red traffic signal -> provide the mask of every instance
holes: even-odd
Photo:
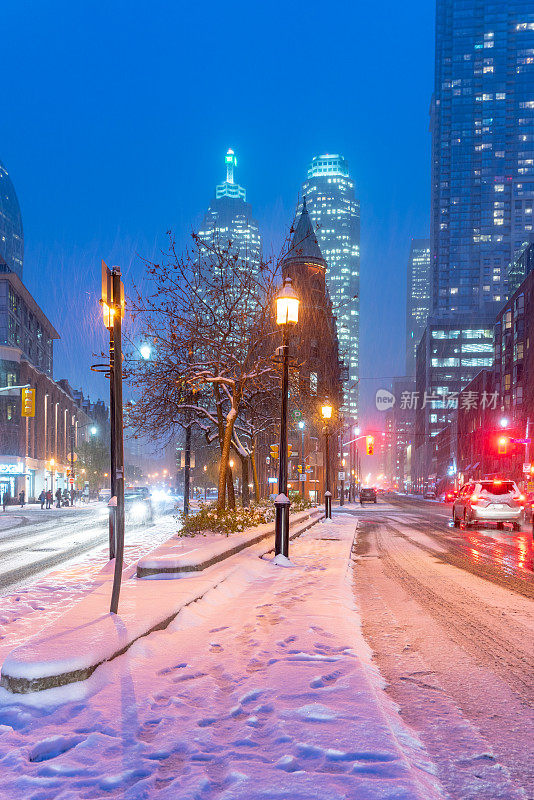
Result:
[[[374,437],[370,435],[369,434],[366,438],[366,454],[369,455],[373,455],[374,453]]]
[[[501,455],[506,455],[507,452],[508,442],[509,441],[507,437],[501,436],[498,440],[498,453]]]

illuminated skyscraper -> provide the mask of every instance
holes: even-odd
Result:
[[[344,411],[353,419],[358,419],[359,401],[359,285],[360,263],[360,212],[359,201],[355,198],[354,183],[349,174],[347,161],[341,155],[320,155],[313,158],[308,171],[308,177],[301,188],[319,243],[323,256],[327,263],[327,283],[337,321],[340,355],[347,368],[344,385]]]
[[[430,239],[412,239],[407,274],[407,298],[406,333],[407,337],[406,346],[406,375],[415,376],[415,363],[417,346],[422,336],[430,312],[431,298],[430,273]]]
[[[0,160],[0,262],[2,258],[9,270],[16,273],[21,280],[22,278],[24,243],[21,213],[14,187],[6,169]],[[1,266],[0,271],[3,271]]]
[[[433,309],[440,314],[471,313],[494,315],[506,297],[507,269],[525,241],[529,240],[533,227],[534,185],[534,7],[532,0],[437,0],[435,64],[435,81],[431,115],[432,145],[432,204],[431,227],[433,270]]]
[[[210,204],[198,234],[201,239],[207,241],[217,241],[221,247],[227,247],[230,241],[232,252],[239,254],[239,260],[243,268],[252,269],[259,265],[261,258],[261,241],[258,222],[252,218],[252,212],[250,204],[246,202],[246,189],[234,182],[234,170],[237,164],[237,160],[233,150],[229,149],[225,157],[226,173],[226,181],[216,186],[216,193]]]

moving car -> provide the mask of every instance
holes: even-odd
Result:
[[[426,490],[423,496],[424,499],[436,500],[436,495],[435,491],[431,490]]]
[[[105,502],[109,502],[109,501],[111,497],[111,490],[108,488],[103,488],[99,490],[98,495],[98,499],[101,501]]]
[[[153,521],[153,509],[149,491],[147,487],[127,487],[124,492],[125,510],[125,515],[126,521],[134,525],[147,524]]]
[[[360,504],[363,504],[363,502],[372,502],[377,503],[377,493],[375,488],[371,487],[363,487],[360,491]]]
[[[514,530],[520,530],[524,520],[524,498],[514,481],[498,479],[471,481],[462,487],[454,501],[452,509],[454,527],[459,527],[462,522],[466,526],[480,522],[496,522],[498,528],[502,529],[504,523],[511,523]]]

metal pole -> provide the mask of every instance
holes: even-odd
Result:
[[[74,424],[71,420],[70,443],[70,464],[71,470],[70,479],[73,483],[70,483],[70,505],[73,506],[74,504],[74,451],[75,429]]]
[[[115,471],[116,469],[115,456],[115,405],[114,382],[114,355],[115,357],[113,329],[109,331],[110,337],[110,483],[111,497],[116,497]],[[109,554],[110,560],[115,559],[116,548],[115,525],[115,507],[109,506]]]
[[[332,514],[331,507],[332,497],[330,489],[330,464],[329,439],[330,433],[328,424],[325,424],[325,498],[325,519],[332,519]]]
[[[114,350],[114,373],[113,377],[115,405],[115,486],[117,502],[115,514],[116,552],[114,577],[110,611],[116,614],[118,610],[118,606],[123,564],[124,538],[124,466],[123,433],[122,373],[121,309],[121,275],[120,268],[115,267],[112,272],[113,290],[113,303],[115,312],[113,316]]]
[[[342,469],[342,473],[344,476],[344,463],[343,440],[343,431],[340,434],[340,449],[341,455],[340,462]],[[344,477],[340,482],[340,506],[344,506]]]
[[[306,467],[304,453],[304,426],[301,429],[301,467],[302,471],[301,475],[303,475],[305,479],[301,482],[302,488],[302,495],[304,499],[306,491]]]
[[[185,442],[184,465],[184,491],[183,510],[184,516],[188,517],[190,504],[190,472],[191,450],[191,426],[187,424],[185,431]]]
[[[289,550],[289,507],[290,503],[287,493],[287,417],[288,395],[288,336],[286,323],[283,327],[283,366],[282,389],[281,416],[279,455],[279,468],[278,495],[275,501],[275,555],[281,554],[288,558]]]

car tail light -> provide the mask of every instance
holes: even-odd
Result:
[[[476,504],[479,500],[479,496],[475,494],[471,495],[470,501],[472,504]]]

